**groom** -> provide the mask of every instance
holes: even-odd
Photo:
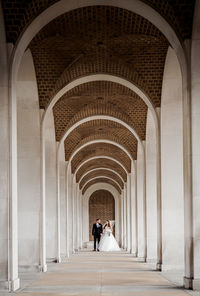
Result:
[[[100,239],[103,231],[101,221],[98,217],[98,219],[96,219],[96,223],[93,224],[92,233],[92,234],[94,238],[94,250],[92,251],[96,251],[96,241],[98,241],[98,245],[99,245]],[[97,250],[98,251],[99,251],[98,247]]]

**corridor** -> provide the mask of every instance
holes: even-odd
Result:
[[[187,292],[180,288],[178,288],[159,273],[154,271],[146,264],[139,262],[130,255],[124,252],[116,253],[95,253],[87,251],[83,251],[81,252],[70,257],[70,258],[66,263],[50,265],[47,273],[39,275],[36,280],[26,286],[16,293],[17,295],[30,296],[55,296],[59,295],[65,296],[69,295],[90,296],[130,296],[134,295],[141,296],[155,296],[153,295],[179,296],[190,295],[188,291]],[[195,295],[195,293],[191,291],[191,295]]]

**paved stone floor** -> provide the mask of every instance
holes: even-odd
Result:
[[[84,251],[74,255],[65,263],[59,264],[51,264],[47,273],[38,275],[32,282],[27,281],[25,286],[15,294],[23,296],[67,296],[71,295],[86,296],[136,296],[177,296],[184,296],[191,295],[185,290],[176,286],[160,273],[152,270],[149,265],[139,262],[129,254],[124,252],[116,253],[104,253]]]

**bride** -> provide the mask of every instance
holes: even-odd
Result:
[[[101,239],[99,245],[99,251],[120,251],[120,249],[117,242],[112,233],[113,230],[111,224],[110,225],[110,221],[107,220],[106,223],[103,228],[103,236],[102,234]]]

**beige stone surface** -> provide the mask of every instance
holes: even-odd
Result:
[[[112,296],[163,296],[184,296],[189,295],[186,290],[179,288],[162,276],[162,274],[153,270],[145,263],[139,262],[129,254],[124,252],[116,253],[102,253],[85,251],[74,255],[66,263],[56,264],[52,264],[48,266],[48,272],[40,276],[33,282],[28,285],[16,294],[23,296],[70,296],[74,295],[79,296]]]

